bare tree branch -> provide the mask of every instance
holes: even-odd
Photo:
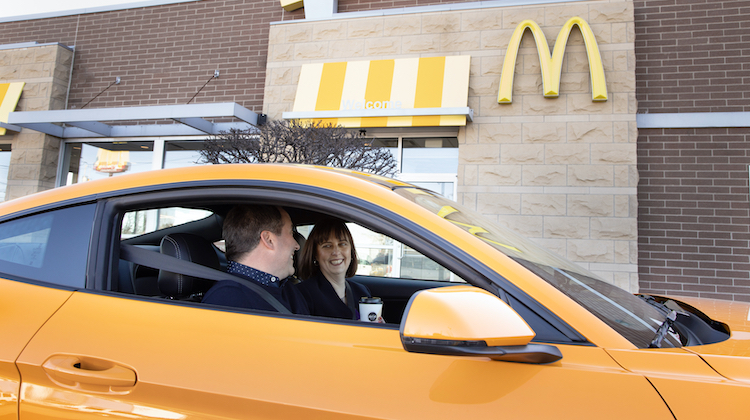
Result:
[[[325,125],[318,123],[304,124],[294,121],[271,121],[257,129],[245,130],[234,129],[206,139],[201,153],[201,162],[214,164],[231,163],[298,163],[345,168],[382,175],[393,175],[396,171],[396,160],[388,149],[373,146],[358,133],[339,126]]]

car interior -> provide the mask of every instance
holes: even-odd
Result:
[[[300,244],[318,220],[332,216],[344,220],[352,234],[358,257],[358,268],[353,280],[366,286],[372,295],[382,299],[384,324],[367,323],[370,327],[398,328],[409,300],[419,290],[469,283],[493,293],[513,308],[536,333],[535,341],[550,343],[578,343],[586,345],[588,341],[548,309],[494,271],[475,261],[462,250],[416,223],[396,214],[381,214],[383,209],[363,201],[340,201],[335,198],[275,189],[213,188],[139,194],[109,200],[99,217],[118,221],[110,226],[111,231],[100,233],[99,241],[112,242],[112,247],[97,245],[98,259],[112,262],[94,267],[95,272],[88,277],[103,282],[87,286],[143,299],[215,309],[220,307],[201,303],[202,296],[218,280],[227,280],[226,265],[222,237],[222,220],[233,206],[249,202],[279,205],[289,213]],[[308,317],[318,321],[354,323],[360,322],[332,318]],[[225,308],[232,311],[280,315],[276,312],[248,311],[237,308]],[[188,268],[174,261],[190,264]]]
[[[220,277],[228,264],[223,250],[222,231],[223,216],[231,209],[232,204],[207,206],[197,209],[172,207],[124,212],[121,222],[120,248],[121,252],[116,272],[116,280],[110,285],[114,291],[141,297],[183,302],[187,304],[199,304],[203,295]],[[391,241],[388,250],[396,249],[403,254],[400,259],[403,277],[395,277],[392,267],[378,262],[376,258],[366,258],[368,248],[358,243],[357,234],[353,233],[360,262],[357,275],[352,279],[367,286],[373,295],[383,299],[383,319],[390,324],[399,324],[409,299],[418,290],[451,285],[463,281],[409,247]],[[328,215],[317,211],[285,206],[295,228],[295,237],[302,249],[306,235],[315,223]],[[188,271],[176,272],[172,265],[166,265],[163,259],[159,261],[134,257],[123,251],[133,247],[187,261],[212,269],[214,273],[203,271],[199,274],[187,267]],[[384,235],[350,223],[350,230],[359,229],[381,241],[389,241]],[[187,222],[183,222],[175,215],[181,212]],[[428,273],[428,279],[418,278],[420,273]],[[439,273],[445,280],[435,279]],[[375,250],[369,248],[370,254],[376,255]],[[419,263],[420,270],[413,269]],[[381,248],[378,256],[384,255]]]

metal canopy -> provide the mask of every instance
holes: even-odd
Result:
[[[215,135],[233,128],[238,129],[248,129],[257,125],[259,115],[235,103],[215,103],[213,104],[197,104],[89,109],[13,112],[9,114],[8,124],[41,132],[60,138],[86,138],[97,137],[101,138],[162,136]],[[103,122],[127,121],[166,120],[172,119],[180,124],[171,124],[110,125]],[[239,122],[215,123],[205,118],[228,118],[239,120]]]
[[[20,132],[21,128],[21,127],[5,123],[1,122],[0,123],[0,128],[3,128],[7,130],[16,132]]]

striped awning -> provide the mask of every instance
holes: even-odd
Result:
[[[283,118],[313,121],[353,128],[366,127],[462,126],[473,117],[472,110],[467,106],[470,63],[470,56],[448,56],[398,59],[307,64],[302,66],[293,111],[283,113]]]
[[[20,131],[21,128],[8,124],[8,117],[9,113],[14,111],[17,104],[20,98],[25,82],[18,82],[14,83],[8,83],[0,84],[0,135],[5,135],[8,128],[14,131]]]

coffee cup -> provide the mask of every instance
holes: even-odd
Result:
[[[381,298],[377,297],[362,297],[359,302],[359,306],[360,320],[367,322],[380,322],[382,314],[382,308],[383,304]]]

